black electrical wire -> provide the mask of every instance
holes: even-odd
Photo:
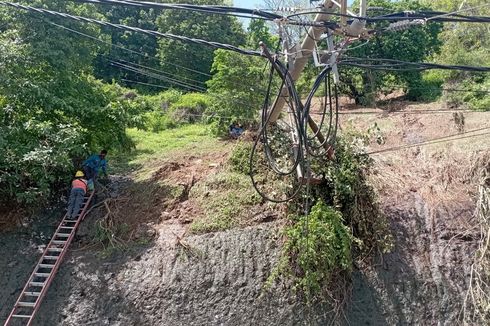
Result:
[[[280,93],[284,85],[293,99],[294,121],[297,126],[302,122],[298,119],[298,115],[302,110],[302,104],[295,89],[294,82],[287,68],[276,58],[271,64],[268,87],[267,91],[265,95],[262,113],[261,127],[258,133],[259,135],[255,141],[251,153],[249,163],[250,175],[253,187],[261,197],[268,201],[279,203],[286,202],[296,197],[301,190],[301,186],[297,186],[285,199],[280,199],[272,198],[266,194],[260,189],[257,181],[254,175],[254,161],[258,148],[259,143],[262,142],[269,167],[276,173],[280,175],[285,176],[293,174],[297,168],[304,170],[302,163],[303,157],[302,144],[298,144],[296,154],[293,158],[293,163],[292,168],[288,171],[282,171],[276,166],[275,161],[271,154],[270,144],[268,142],[267,131],[267,127],[270,121],[272,110],[269,110],[273,76],[274,72],[278,73],[282,80],[282,84],[279,90]]]
[[[270,20],[278,19],[282,19],[283,16],[273,13],[256,9],[241,8],[235,7],[215,5],[199,5],[189,4],[167,3],[160,3],[144,1],[120,0],[76,0],[76,2],[81,2],[101,4],[121,5],[126,6],[132,6],[142,8],[162,9],[183,10],[198,12],[225,14],[237,14],[248,15],[247,18],[256,18],[258,17]]]
[[[155,73],[177,80],[177,81],[190,84],[190,85],[197,84],[196,87],[202,87],[197,85],[201,85],[205,86],[205,82],[190,78],[184,76],[180,76],[169,72],[139,64],[140,63],[131,62],[121,59],[116,59],[114,60],[108,59],[109,61],[114,63],[115,62],[120,63],[137,68],[149,70]]]
[[[139,55],[147,59],[150,59],[159,62],[157,58],[149,56],[147,54],[127,48],[123,46],[106,41],[100,39],[91,35],[73,29],[50,21],[45,19],[33,16],[36,18],[46,23],[68,31],[73,33],[93,40],[110,46],[116,48],[135,54]],[[208,77],[212,77],[214,75],[197,70],[193,69],[168,61],[164,63],[190,72],[191,72]],[[160,72],[163,74],[171,74],[170,72],[166,72],[160,69],[151,68],[146,66],[140,65],[142,67]],[[203,83],[200,81],[181,76],[174,76],[181,78],[200,83]],[[241,88],[244,84],[232,83],[234,85]],[[131,62],[127,62],[128,64],[139,65],[135,63]],[[250,85],[250,87],[256,87],[251,85]],[[125,61],[120,59],[119,59],[121,61]],[[280,45],[280,41],[278,45]]]
[[[330,108],[330,113],[329,111],[330,119],[330,123],[331,125],[332,113],[332,106],[330,92],[329,87],[330,89],[330,71],[324,78],[324,97],[322,107],[321,120],[318,126],[318,129],[312,137],[308,137],[308,141],[312,141],[320,133],[324,123],[328,105]],[[328,134],[327,137],[328,139]]]
[[[484,128],[475,129],[471,130],[461,133],[444,136],[423,141],[412,144],[403,145],[394,147],[387,148],[369,152],[365,153],[370,155],[375,154],[396,151],[414,147],[429,145],[445,142],[455,141],[457,140],[476,137],[486,135],[490,135],[490,132],[468,135],[465,136],[465,134],[473,133],[479,131],[489,130],[490,127],[482,127]]]
[[[377,70],[405,71],[414,70],[419,70],[419,71],[432,69],[451,70],[455,70],[477,72],[490,72],[490,67],[484,67],[460,65],[447,65],[431,63],[415,62],[410,62],[392,59],[372,58],[345,57],[337,64]]]
[[[323,146],[330,142],[332,146],[336,136],[338,121],[338,94],[335,86],[333,93],[330,86],[330,78],[331,66],[325,66],[316,79],[312,87],[304,104],[303,104],[295,87],[294,82],[286,66],[276,58],[272,58],[272,64],[269,82],[268,90],[265,97],[262,113],[261,127],[259,131],[259,136],[254,143],[250,159],[250,174],[254,188],[266,200],[278,203],[288,201],[297,196],[302,188],[301,184],[297,186],[285,199],[280,199],[272,198],[259,189],[258,183],[254,176],[254,160],[259,142],[263,144],[265,156],[269,168],[275,173],[280,176],[286,176],[294,174],[298,169],[302,175],[309,172],[309,161],[308,156],[314,146],[310,145],[310,139],[308,134],[308,130],[310,115],[310,110],[313,97],[321,85],[325,83],[325,88],[329,89],[328,93],[328,100],[330,111],[330,120],[328,128],[328,135],[320,145]],[[290,108],[289,112],[292,122],[294,147],[291,168],[285,171],[281,170],[277,164],[270,144],[267,130],[269,125],[272,111],[269,107],[269,103],[273,72],[278,73],[282,80],[282,84],[279,90],[279,96],[283,88],[287,89],[288,97],[292,100],[287,102]],[[335,121],[332,117],[334,96],[336,105],[335,114]],[[321,126],[315,133],[316,137],[320,134],[321,130]],[[326,113],[327,101],[325,101],[324,114]],[[309,184],[309,176],[307,176],[306,183]],[[323,125],[324,118],[323,116],[321,125]]]
[[[110,65],[129,71],[142,75],[167,82],[196,91],[202,92],[206,91],[206,88],[194,85],[169,77],[160,74],[156,74],[139,68],[119,62],[111,60],[109,59]]]
[[[147,59],[158,61],[158,59],[154,57],[148,56],[148,54],[141,52],[116,44],[98,38],[93,36],[56,23],[43,19],[41,20],[46,23],[68,31],[79,35],[110,46],[116,48],[120,49],[127,52],[139,55]],[[165,63],[179,68],[185,70],[202,75],[208,77],[212,77],[211,74],[200,71],[193,69],[191,69],[181,65],[175,64],[171,62],[167,62]]]
[[[352,15],[333,12],[331,13],[318,10],[307,10],[284,16],[268,11],[263,10],[215,5],[173,4],[175,3],[160,3],[144,1],[124,0],[75,0],[78,2],[130,6],[142,8],[147,8],[169,10],[184,10],[215,14],[224,14],[235,15],[246,18],[260,18],[268,20],[284,20],[289,23],[321,26],[321,23],[313,22],[303,22],[291,21],[291,18],[297,17],[302,15],[319,14],[327,14],[372,22],[381,21],[394,21],[412,19],[425,19],[440,22],[469,22],[486,23],[490,22],[490,17],[482,16],[469,16],[456,14],[460,11],[452,13],[433,11],[407,11],[374,17],[360,17]],[[480,8],[475,7],[463,10],[463,11]]]
[[[261,53],[257,51],[244,49],[228,44],[226,44],[194,38],[167,33],[163,33],[156,31],[143,29],[136,27],[106,22],[86,17],[72,15],[55,11],[37,8],[9,2],[0,1],[0,4],[32,12],[59,17],[72,19],[73,20],[91,23],[106,27],[110,27],[118,29],[147,34],[152,36],[165,38],[178,41],[192,43],[206,46],[218,49],[223,49],[236,52],[241,54],[255,56],[261,56]]]
[[[309,22],[289,20],[281,15],[258,9],[241,8],[237,7],[214,5],[200,5],[188,4],[166,3],[160,3],[143,1],[123,0],[74,0],[78,2],[100,4],[126,6],[131,6],[141,8],[147,8],[165,10],[182,10],[212,14],[216,14],[233,16],[241,18],[260,19],[272,21],[277,20],[282,20],[288,24],[304,26],[314,26],[321,27],[329,23],[317,22]]]

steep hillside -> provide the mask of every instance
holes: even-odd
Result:
[[[247,177],[229,170],[228,158],[237,142],[212,139],[200,125],[155,134],[130,130],[130,135],[138,144],[134,153],[113,158],[114,175],[111,183],[99,198],[99,202],[106,201],[111,213],[102,205],[94,209],[79,231],[77,239],[53,284],[34,325],[324,325],[332,321],[329,308],[323,305],[307,306],[286,288],[278,286],[266,288],[265,283],[278,261],[282,240],[280,230],[284,221],[284,207],[263,203],[253,190]],[[456,123],[452,112],[442,112],[439,104],[392,103],[381,109],[364,109],[365,113],[352,115],[348,109],[341,111],[342,133],[373,130],[367,150],[372,153],[376,168],[370,179],[378,192],[384,213],[388,216],[395,243],[393,252],[380,257],[375,263],[357,262],[351,291],[341,323],[353,325],[454,325],[462,319],[462,305],[468,286],[471,260],[481,234],[473,217],[478,179],[476,172],[489,158],[488,135],[472,137],[487,131],[468,132],[489,127],[487,113],[465,113],[464,125]],[[39,248],[50,235],[57,221],[56,213],[38,219],[33,230],[19,228],[1,236],[0,257],[1,291],[0,320],[6,317],[39,254]]]

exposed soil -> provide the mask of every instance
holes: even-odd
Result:
[[[188,196],[190,188],[201,182],[205,177],[222,169],[227,159],[227,152],[217,151],[201,157],[185,156],[162,162],[147,182],[137,183],[130,179],[115,179],[109,192],[118,198],[131,197],[132,201],[120,200],[117,219],[136,230],[141,229],[137,238],[151,240],[146,243],[134,244],[127,250],[105,258],[100,257],[100,247],[86,247],[97,219],[104,215],[103,209],[97,210],[85,221],[39,312],[34,325],[326,325],[329,321],[328,307],[316,306],[308,309],[293,295],[281,288],[264,289],[264,284],[278,260],[280,251],[279,230],[282,222],[250,209],[250,227],[193,236],[187,232],[188,223],[203,214],[202,208]],[[480,235],[474,225],[473,215],[476,184],[473,165],[489,163],[488,137],[482,136],[373,154],[377,171],[369,178],[380,194],[381,206],[389,219],[396,244],[392,253],[384,255],[375,265],[359,263],[355,272],[352,293],[342,323],[353,325],[455,325],[461,320],[462,303],[468,284],[470,261]],[[350,128],[365,130],[376,122],[386,143],[379,145],[373,140],[368,150],[377,151],[405,144],[413,144],[460,132],[451,113],[414,114],[413,110],[427,111],[442,108],[435,104],[390,103],[386,111],[411,111],[404,113],[357,115],[341,115],[343,132]],[[31,228],[18,228],[0,236],[0,321],[5,319],[40,254],[40,249],[55,228],[57,214],[38,218]],[[465,131],[488,126],[487,113],[465,113]],[[167,184],[181,185],[176,196]]]

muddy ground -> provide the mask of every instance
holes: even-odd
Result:
[[[305,307],[300,300],[280,286],[266,291],[264,285],[280,254],[280,220],[230,230],[199,235],[184,235],[187,226],[177,217],[150,224],[155,234],[152,240],[106,258],[101,257],[99,248],[86,247],[97,218],[95,214],[87,219],[48,293],[34,325],[323,325],[331,323],[328,306]],[[403,150],[374,154],[376,172],[371,177],[371,181],[380,194],[381,206],[388,217],[395,240],[394,252],[382,256],[373,264],[357,263],[350,296],[341,324],[352,325],[455,325],[461,322],[462,305],[468,286],[469,268],[479,235],[473,219],[474,200],[477,181],[472,163],[486,159],[489,149],[485,137],[476,137],[458,141],[411,147]],[[55,212],[35,221],[33,228],[21,227],[0,236],[0,321],[5,319],[40,254],[38,246],[44,244],[56,226]],[[410,144],[459,132],[451,113],[416,114],[381,114],[365,116],[343,116],[342,126],[352,125],[364,130],[376,122],[387,141],[383,146],[372,143],[369,150],[385,149],[397,144]],[[484,112],[467,114],[465,128],[469,130],[484,127],[488,120]],[[404,105],[400,110],[439,109],[432,107]]]

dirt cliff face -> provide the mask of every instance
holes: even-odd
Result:
[[[176,236],[183,228],[177,224],[162,225],[154,242],[145,248],[102,261],[93,250],[76,247],[71,251],[56,278],[38,314],[34,325],[323,325],[329,321],[328,308],[320,306],[308,308],[283,288],[266,291],[263,286],[279,256],[278,223],[265,223],[259,226],[188,237],[179,243]],[[447,222],[471,215],[471,208],[449,207],[433,212],[417,193],[409,193],[402,197],[404,209],[393,206],[386,207],[397,241],[395,251],[383,257],[376,267],[361,266],[354,274],[351,299],[346,308],[344,323],[354,325],[411,325],[415,324],[434,325],[455,325],[460,318],[461,304],[464,298],[470,258],[475,245],[471,235],[459,234],[457,230],[448,228]],[[2,293],[1,317],[6,316],[38,254],[25,249],[7,258],[7,252],[2,253]],[[1,248],[14,251],[18,248],[10,237],[11,244]]]
[[[300,300],[283,287],[275,287],[266,292],[264,285],[280,255],[280,220],[221,232],[184,236],[186,216],[171,218],[150,225],[156,235],[150,243],[107,258],[100,258],[99,248],[88,246],[87,236],[95,226],[96,216],[90,216],[84,223],[39,312],[34,325],[288,325],[324,325],[332,322],[327,305],[305,307]],[[374,156],[376,173],[369,177],[380,196],[382,209],[388,217],[395,242],[394,250],[372,262],[357,262],[349,298],[340,324],[359,325],[455,325],[461,322],[463,304],[469,284],[470,265],[480,234],[473,217],[476,183],[471,174],[472,165],[488,148],[484,139],[469,139],[464,141],[409,148]],[[37,220],[31,227],[0,234],[0,322],[6,318],[40,254],[38,246],[47,242],[58,222],[54,215]],[[372,145],[375,150],[400,144],[412,145],[417,142],[454,133],[450,115],[403,115],[399,114],[380,119],[361,116],[360,121],[342,121],[358,125],[364,131],[374,121],[378,121],[387,141],[384,146]],[[467,129],[479,128],[486,121],[484,117],[474,114],[466,118]],[[180,210],[185,216],[194,210]],[[138,216],[131,216],[133,222]]]
[[[464,233],[468,229],[450,227],[456,220],[471,219],[472,213],[472,203],[468,202],[466,206],[431,208],[418,193],[409,193],[399,199],[404,201],[398,206],[385,207],[390,218],[396,241],[396,246],[393,252],[384,256],[378,266],[362,268],[357,271],[354,283],[352,302],[348,307],[347,317],[354,323],[377,325],[454,325],[460,322],[462,315],[463,301],[466,295],[472,258],[476,245],[476,233]]]

